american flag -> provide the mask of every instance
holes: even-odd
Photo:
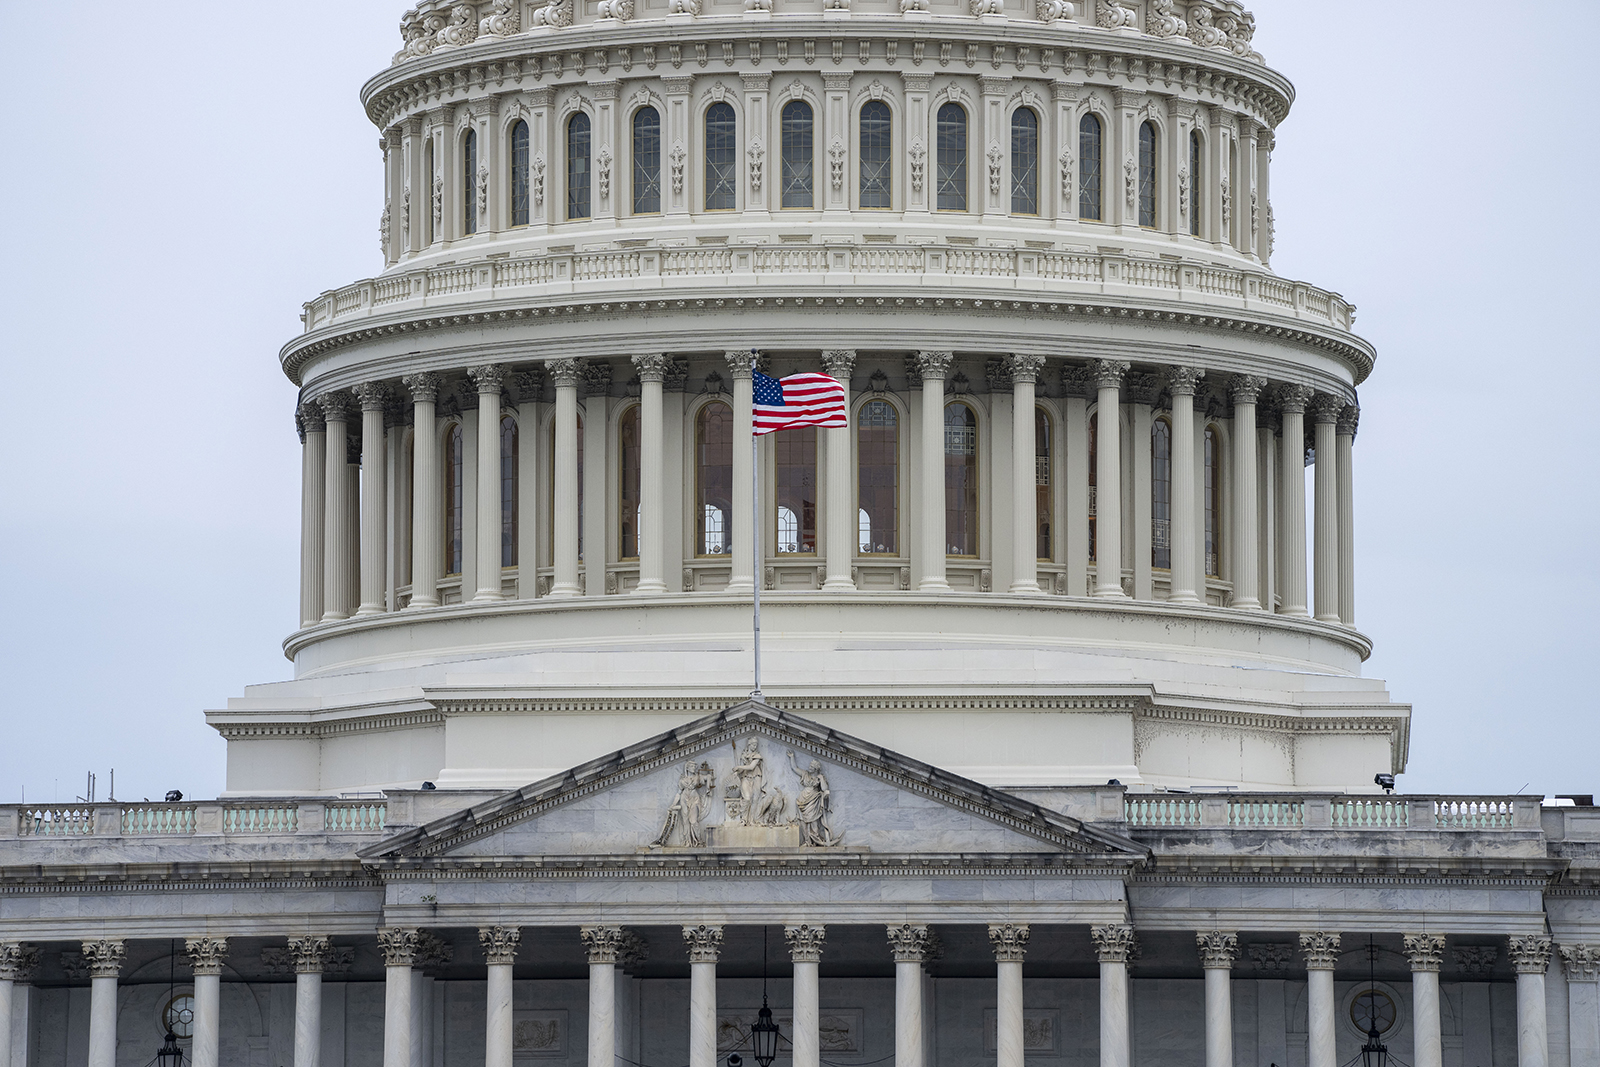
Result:
[[[849,426],[845,386],[829,375],[811,372],[795,374],[778,380],[755,371],[753,378],[753,434],[757,436],[789,428],[808,425],[841,428]]]

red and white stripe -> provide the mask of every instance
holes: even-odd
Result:
[[[789,428],[808,425],[842,429],[849,425],[845,385],[827,374],[808,372],[791,375],[778,380],[786,402],[781,406],[757,404],[753,406],[753,434],[757,436]]]

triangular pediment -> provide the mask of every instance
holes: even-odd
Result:
[[[380,864],[424,860],[505,863],[650,855],[686,857],[732,853],[792,856],[957,857],[1054,854],[1063,857],[1144,856],[1145,848],[1125,838],[758,702],[747,702],[418,828],[407,830],[363,852],[363,859]]]

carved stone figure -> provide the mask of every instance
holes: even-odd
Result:
[[[480,36],[494,36],[499,37],[513,35],[520,31],[520,17],[518,11],[518,0],[493,0],[489,14],[480,20],[478,30]]]
[[[1259,205],[1257,192],[1252,189],[1250,200],[1250,219],[1251,245],[1255,244],[1259,231]]]
[[[487,164],[480,164],[477,176],[477,206],[480,219],[487,217],[489,198],[489,172]]]
[[[849,0],[824,0],[824,10],[849,10]]]
[[[386,200],[380,218],[380,249],[387,257],[391,238],[391,219],[392,215],[390,203]]]
[[[730,773],[729,796],[725,803],[729,819],[744,825],[755,825],[754,808],[764,790],[765,776],[764,757],[760,752],[757,738],[749,738],[742,753],[735,747],[735,765]]]
[[[551,0],[546,5],[535,11],[531,17],[531,22],[533,26],[563,27],[571,24],[572,18],[572,0]]]
[[[1275,222],[1272,205],[1269,199],[1266,208],[1267,246],[1269,258],[1273,251],[1275,244]]]
[[[1064,203],[1070,203],[1073,189],[1074,162],[1070,147],[1063,146],[1059,156],[1061,193]]]
[[[744,0],[744,10],[748,12],[770,12],[772,9],[772,0]]]
[[[1203,4],[1195,4],[1190,6],[1188,13],[1189,39],[1200,47],[1223,48],[1228,46],[1227,35],[1214,24],[1214,15],[1211,8]]]
[[[402,236],[405,244],[409,247],[411,232],[411,192],[408,186],[404,191],[401,207]]]
[[[796,816],[800,827],[803,844],[821,847],[833,847],[842,843],[843,835],[834,832],[828,821],[831,813],[831,790],[820,761],[813,759],[804,771],[799,766],[791,749],[787,754],[790,765],[801,784],[801,790],[796,799]]]
[[[431,207],[433,222],[433,232],[436,236],[441,232],[443,216],[443,202],[444,182],[442,176],[436,175],[433,182]]]
[[[1137,28],[1137,13],[1133,9],[1122,6],[1114,0],[1096,0],[1096,25],[1103,29],[1124,29]]]
[[[608,200],[610,196],[612,155],[609,146],[603,145],[596,155],[596,173],[599,198],[603,201]]]
[[[1187,35],[1187,23],[1174,12],[1174,0],[1152,0],[1146,22],[1146,32],[1157,38],[1182,37]]]
[[[1138,171],[1137,164],[1132,157],[1127,157],[1124,162],[1125,193],[1127,206],[1130,211],[1134,210],[1137,205],[1137,179]]]
[[[1227,177],[1223,177],[1220,182],[1221,214],[1221,222],[1224,233],[1228,230],[1231,221],[1232,201],[1229,181]]]
[[[679,778],[677,793],[669,808],[660,833],[651,843],[652,847],[668,847],[676,840],[684,847],[704,847],[706,843],[704,820],[711,792],[715,784],[715,775],[708,763],[685,762]]]
[[[1001,174],[1003,159],[1003,151],[997,142],[991,142],[986,154],[988,166],[988,182],[991,195],[998,196],[1001,190]]]

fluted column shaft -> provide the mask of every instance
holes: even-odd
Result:
[[[1339,521],[1339,618],[1346,626],[1355,626],[1355,605],[1354,525],[1353,508],[1353,443],[1357,430],[1359,408],[1352,405],[1344,407],[1337,424],[1338,505]]]
[[[1340,937],[1337,933],[1314,932],[1300,935],[1300,945],[1305,958],[1307,970],[1308,1041],[1308,1067],[1337,1067],[1333,970],[1339,954]]]
[[[918,924],[905,924],[888,928],[889,941],[895,961],[895,1067],[924,1067],[922,968],[928,946],[929,932],[927,926]]]
[[[1206,1067],[1233,1067],[1233,1022],[1231,1002],[1231,968],[1238,955],[1238,941],[1236,933],[1202,932],[1196,935],[1204,973],[1206,1020],[1205,1037]]]
[[[1279,396],[1282,419],[1280,486],[1283,505],[1280,517],[1281,547],[1280,614],[1303,617],[1308,615],[1306,579],[1306,568],[1304,412],[1312,391],[1302,386],[1284,387]]]
[[[359,583],[360,601],[356,614],[365,616],[384,613],[386,549],[387,545],[386,494],[387,489],[385,411],[388,390],[380,383],[366,383],[355,389],[362,413],[362,451],[360,485]]]
[[[576,360],[557,360],[547,365],[547,372],[555,386],[556,399],[555,430],[553,538],[554,578],[550,594],[554,599],[579,596],[578,562],[579,519],[578,496],[578,386],[582,370]]]
[[[1026,924],[989,924],[989,937],[995,953],[997,969],[996,1016],[997,1067],[1024,1067],[1025,1034],[1023,992],[1023,963],[1031,928]]]
[[[507,368],[499,364],[470,367],[468,373],[478,392],[477,452],[476,590],[472,602],[486,603],[503,599],[501,573],[503,564],[502,461],[500,442],[501,428],[501,394]]]
[[[784,934],[790,949],[793,973],[792,1067],[820,1067],[819,962],[825,938],[825,926],[785,925]]]
[[[1600,1067],[1600,946],[1584,943],[1563,943],[1559,948],[1568,991],[1568,1002],[1570,1067]]]
[[[513,971],[516,952],[520,941],[520,927],[493,926],[479,929],[479,939],[486,956],[486,1020],[485,1067],[512,1067],[514,1042],[513,985]]]
[[[1439,975],[1445,938],[1435,935],[1409,935],[1404,937],[1404,946],[1411,968],[1414,1047],[1412,1067],[1442,1067],[1442,1041]]]
[[[1120,444],[1120,385],[1130,366],[1122,361],[1098,360],[1091,365],[1091,373],[1097,382],[1098,406],[1096,418],[1096,580],[1095,597],[1126,598],[1122,586],[1122,514]]]
[[[1038,495],[1036,461],[1035,409],[1037,377],[1044,365],[1044,356],[1014,355],[1010,359],[1013,388],[1013,433],[1012,437],[1014,566],[1010,592],[1028,594],[1043,592],[1038,582]]]
[[[733,426],[731,515],[730,576],[726,591],[730,593],[752,593],[762,568],[756,557],[762,554],[759,549],[754,550],[753,497],[754,454],[751,445],[753,405],[753,374],[758,354],[750,350],[730,350],[724,354],[732,379],[733,409]]]
[[[667,593],[665,579],[665,495],[664,380],[670,365],[670,358],[662,353],[633,356],[641,384],[640,429],[640,450],[639,578],[634,592],[643,596]]]
[[[722,928],[718,926],[686,926],[682,929],[689,952],[691,972],[689,1046],[689,1067],[717,1067],[717,1023],[716,966],[722,942]]]
[[[436,426],[436,405],[440,381],[439,374],[424,373],[406,377],[403,382],[412,395],[414,408],[413,429],[412,575],[410,609],[439,606],[438,584],[441,572],[442,500],[442,470]]]
[[[90,1018],[87,1067],[116,1067],[118,1006],[118,976],[125,954],[125,944],[121,941],[100,940],[82,942],[83,956],[90,967],[91,981]]]
[[[1319,622],[1340,622],[1339,589],[1339,486],[1336,435],[1336,423],[1343,404],[1338,398],[1320,394],[1310,407],[1314,422],[1315,465],[1314,470],[1314,569],[1315,617]]]
[[[15,981],[13,973],[0,966],[0,1067],[12,1067],[13,1026],[12,1022]],[[0,946],[1,951],[16,946]],[[22,1067],[26,1067],[25,1059]]]
[[[1203,372],[1193,367],[1174,367],[1170,373],[1168,381],[1172,407],[1172,443],[1170,487],[1171,497],[1169,542],[1171,572],[1169,602],[1184,604],[1200,603],[1197,573],[1196,485],[1193,478],[1195,443],[1193,399]]]
[[[1099,962],[1100,1052],[1100,1067],[1129,1067],[1131,1059],[1130,1026],[1127,964],[1134,945],[1133,928],[1125,923],[1090,927]]]
[[[1510,954],[1517,974],[1518,1042],[1517,1067],[1547,1067],[1549,1061],[1547,1026],[1545,977],[1551,949],[1551,939],[1541,936],[1510,938]]]
[[[518,373],[514,379],[517,394],[518,514],[518,597],[525,600],[537,598],[538,592],[539,543],[543,526],[542,515],[546,505],[539,491],[543,437],[539,414],[539,404],[543,389],[543,371],[527,370]]]
[[[302,937],[288,940],[289,953],[294,962],[296,973],[293,1067],[320,1067],[322,973],[330,948],[327,937]]]
[[[921,573],[918,583],[919,591],[937,593],[949,591],[946,575],[947,550],[944,415],[944,382],[953,363],[953,353],[946,351],[922,351],[917,356],[922,383],[920,460],[921,478]]]
[[[379,931],[379,940],[385,962],[385,1007],[382,1067],[412,1067],[413,992],[412,969],[416,956],[417,930],[408,928],[387,928]]]
[[[226,939],[194,938],[185,941],[185,953],[193,969],[194,1009],[191,1060],[193,1067],[219,1067],[220,1035],[220,975],[227,948]]]
[[[1258,611],[1261,607],[1259,588],[1259,499],[1257,481],[1256,428],[1256,402],[1266,383],[1264,378],[1240,375],[1232,381],[1234,475],[1232,492],[1234,520],[1233,525],[1234,561],[1232,579],[1234,584],[1233,607]]]
[[[854,423],[847,427],[822,429],[827,452],[826,466],[827,474],[825,517],[827,535],[824,591],[854,592],[853,562],[859,547],[858,508],[854,491],[855,474],[852,463]],[[854,350],[831,350],[821,353],[826,372],[844,385],[846,410],[851,410],[850,384],[856,355]]]
[[[348,602],[353,536],[350,520],[349,482],[347,469],[348,425],[353,403],[347,393],[333,393],[320,398],[326,426],[324,535],[323,621],[343,620],[351,615],[351,606]]]
[[[313,403],[302,404],[297,416],[302,435],[301,617],[302,628],[319,623],[324,609],[323,605],[326,441],[325,427],[319,406]]]

